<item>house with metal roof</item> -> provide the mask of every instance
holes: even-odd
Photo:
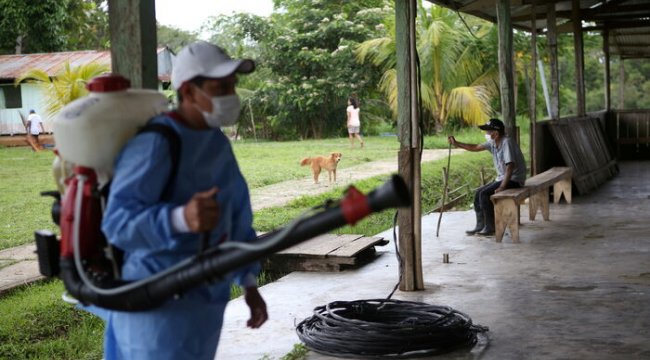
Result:
[[[91,51],[77,51],[49,53],[0,55],[0,135],[24,134],[25,130],[22,119],[27,117],[30,110],[34,109],[43,119],[45,128],[47,132],[51,131],[51,119],[47,114],[45,110],[44,94],[36,84],[26,82],[16,85],[15,80],[28,71],[36,69],[44,71],[51,77],[55,77],[65,64],[69,63],[71,67],[94,63],[111,66],[111,51]],[[157,49],[157,69],[159,90],[167,89],[169,85],[173,59],[175,55],[168,47]]]

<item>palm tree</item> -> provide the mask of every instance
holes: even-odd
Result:
[[[28,71],[15,80],[16,85],[24,81],[38,84],[45,95],[46,107],[46,111],[50,116],[54,116],[60,111],[63,106],[76,99],[85,96],[88,92],[85,87],[89,80],[95,77],[111,71],[108,65],[93,63],[72,67],[66,62],[63,67],[54,77],[50,77],[45,71],[35,69]]]
[[[491,29],[491,24],[472,22],[472,27],[476,33],[471,36],[467,25],[460,20],[457,14],[445,8],[434,5],[426,9],[419,0],[419,16],[416,24],[417,48],[420,60],[422,105],[431,117],[426,126],[440,132],[444,124],[452,117],[460,119],[465,123],[473,125],[485,122],[489,118],[493,111],[489,103],[492,96],[497,93],[497,69],[493,66],[486,66],[486,61],[480,49],[482,39]],[[394,114],[397,112],[397,92],[395,48],[395,27],[393,18],[388,18],[385,24],[388,36],[367,41],[359,45],[356,49],[357,60],[363,63],[368,60],[385,70],[379,85],[381,90],[385,95]]]

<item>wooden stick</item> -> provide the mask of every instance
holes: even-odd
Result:
[[[445,203],[448,190],[448,182],[450,162],[451,152],[451,142],[448,149],[448,159],[447,168],[443,167],[443,177],[444,181],[443,190],[442,201],[440,213],[438,220],[436,233],[436,237],[440,236],[439,235],[439,231],[442,217],[445,207]]]

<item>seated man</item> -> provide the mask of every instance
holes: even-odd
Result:
[[[474,209],[476,213],[476,227],[465,232],[470,235],[493,236],[495,231],[494,207],[490,199],[490,195],[509,188],[518,188],[524,185],[526,176],[526,166],[524,157],[517,143],[505,134],[505,127],[502,121],[498,119],[491,119],[485,124],[478,127],[486,132],[486,142],[481,144],[468,144],[459,142],[451,135],[448,139],[449,143],[457,147],[474,152],[488,150],[492,155],[494,165],[498,176],[494,181],[480,187],[476,192],[474,202]]]

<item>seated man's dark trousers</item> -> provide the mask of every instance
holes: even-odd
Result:
[[[471,236],[475,234],[479,235],[488,236],[494,235],[495,229],[494,206],[489,197],[494,194],[496,189],[501,185],[501,181],[494,181],[478,188],[475,194],[474,207],[476,214],[476,225],[474,229],[468,230],[465,232]],[[522,186],[518,183],[510,180],[505,188],[518,188]]]

